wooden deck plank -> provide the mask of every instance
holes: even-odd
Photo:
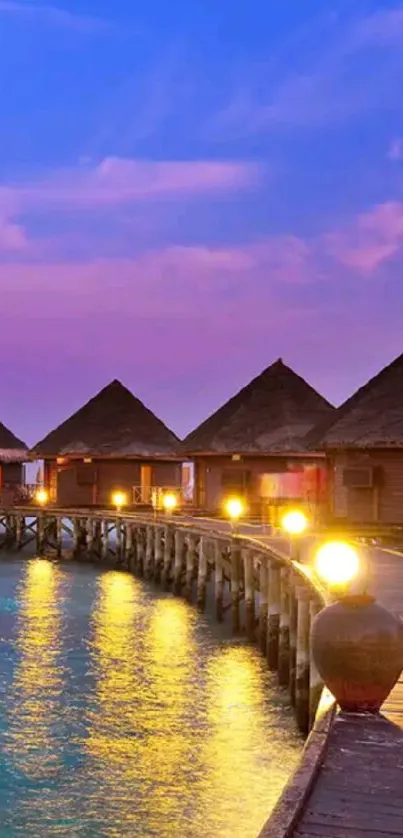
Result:
[[[403,835],[403,675],[382,709],[382,715],[378,717],[349,716],[341,714],[337,716],[330,734],[326,757],[299,823],[294,830],[294,838],[375,838],[390,838]],[[386,606],[399,617],[403,618],[403,556],[371,548],[370,552],[371,574],[370,589],[380,603]]]

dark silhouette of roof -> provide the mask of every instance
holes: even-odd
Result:
[[[305,437],[310,430],[322,420],[332,414],[334,410],[333,406],[289,367],[280,358],[254,379],[197,428],[187,436],[182,445],[186,453],[254,453],[258,454],[297,453],[307,451]]]
[[[118,380],[114,380],[68,419],[34,446],[32,453],[38,457],[62,455],[120,457],[161,457],[174,458],[178,454],[179,440],[174,433],[125,387]]]
[[[12,433],[5,425],[0,422],[0,462],[21,462],[27,459],[28,450],[26,444]]]
[[[311,443],[327,448],[386,448],[403,447],[403,353],[372,378],[336,410],[331,421],[316,428]]]

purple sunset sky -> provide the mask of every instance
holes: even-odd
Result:
[[[3,93],[0,117],[0,346],[2,362],[1,420],[31,446],[112,379],[119,378],[181,437],[279,356],[337,405],[403,349],[403,107],[403,3],[322,1],[291,4],[219,0],[135,3],[80,0],[56,7],[28,0],[0,0],[0,75]]]

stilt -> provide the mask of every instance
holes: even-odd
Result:
[[[128,521],[126,521],[125,532],[125,564],[126,568],[130,571],[132,570],[133,542],[133,529],[132,524]]]
[[[218,622],[222,622],[224,618],[223,605],[223,594],[224,574],[222,550],[222,543],[217,539],[214,544],[214,549],[215,553],[214,557],[215,577],[215,606],[216,618]]]
[[[148,525],[146,529],[146,540],[145,563],[145,579],[152,579],[153,575],[154,555],[154,530],[152,525]]]
[[[116,564],[120,565],[122,561],[122,532],[121,521],[119,517],[115,517],[115,529],[116,551]]]
[[[255,613],[254,590],[253,563],[254,555],[251,549],[244,549],[242,552],[244,575],[245,607],[245,628],[247,638],[252,641],[255,639]]]
[[[319,702],[323,686],[323,684],[314,662],[310,648],[309,679],[309,726],[311,729],[314,723]],[[311,599],[310,604],[310,624],[311,626],[315,617],[322,608],[321,604],[315,599]]]
[[[38,512],[37,519],[36,544],[36,548],[38,556],[42,556],[44,553],[45,531],[45,520],[43,512]]]
[[[188,602],[192,602],[193,583],[195,567],[196,549],[196,536],[189,534],[186,539],[187,543],[186,564],[186,571],[184,595]]]
[[[289,686],[290,670],[290,586],[289,570],[285,567],[281,569],[280,584],[280,613],[279,636],[278,675],[280,686]]]
[[[94,523],[95,525],[94,518],[88,517],[86,523],[86,532],[87,534],[86,539],[87,553],[87,557],[90,561],[93,557],[94,541]]]
[[[154,559],[154,579],[155,583],[160,583],[162,575],[163,555],[163,546],[162,542],[163,534],[163,530],[161,526],[156,526],[155,529]]]
[[[240,631],[240,580],[241,558],[241,551],[240,544],[234,539],[231,545],[231,600],[232,622],[232,630],[233,634],[238,634]]]
[[[290,649],[289,664],[289,688],[291,703],[295,705],[296,666],[297,631],[298,610],[297,589],[297,581],[295,575],[290,571],[289,616],[290,621],[289,632]]]
[[[161,579],[164,590],[169,590],[172,559],[172,525],[166,524],[164,528],[164,553],[162,575]]]
[[[175,551],[173,577],[173,591],[176,595],[180,595],[181,591],[182,583],[183,557],[184,535],[184,531],[179,528],[175,531],[174,547]]]
[[[101,551],[102,557],[102,561],[107,562],[109,558],[109,523],[107,519],[103,519],[101,523],[101,537],[102,547]]]
[[[260,558],[259,577],[259,645],[262,653],[266,656],[267,647],[268,603],[268,593],[269,573],[268,560],[265,554],[261,554]]]
[[[296,666],[295,705],[297,722],[298,726],[302,733],[307,733],[309,728],[309,649],[310,615],[309,594],[305,587],[299,585],[297,590],[298,602],[297,633]]]
[[[200,611],[204,611],[206,603],[206,593],[207,571],[207,540],[204,536],[200,537],[199,546],[198,571],[197,582],[197,606]]]
[[[136,530],[136,571],[139,576],[144,576],[145,553],[144,534],[142,526],[138,526]]]
[[[269,569],[268,620],[267,655],[268,666],[272,670],[278,670],[279,635],[280,615],[280,566],[276,560],[271,560]]]
[[[80,519],[76,517],[73,522],[73,557],[77,558],[80,546],[80,538],[81,534]]]
[[[59,559],[62,555],[62,520],[61,516],[57,516],[56,519],[56,554]]]
[[[24,518],[21,516],[16,516],[15,536],[16,540],[16,549],[19,550],[22,548],[23,539],[24,525]]]

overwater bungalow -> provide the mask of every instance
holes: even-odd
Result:
[[[356,523],[385,524],[403,524],[403,355],[401,355],[369,381],[336,410],[332,417],[315,431],[315,445],[322,447],[328,457],[329,469],[329,488],[330,516],[336,520]]]
[[[185,438],[182,447],[185,456],[193,460],[195,471],[195,504],[211,513],[219,512],[226,497],[236,495],[244,500],[250,514],[277,520],[284,507],[296,503],[305,505],[313,515],[325,501],[325,455],[319,451],[310,450],[305,440],[307,434],[319,423],[333,414],[334,407],[279,358]]]
[[[0,497],[3,502],[14,500],[17,493],[24,482],[24,464],[28,459],[28,452],[27,445],[13,434],[5,425],[0,422]]]
[[[173,490],[181,485],[181,457],[178,451],[180,443],[176,435],[119,381],[114,380],[81,408],[34,446],[30,455],[44,461],[44,483],[52,502],[62,506],[71,507],[104,506],[110,504],[113,492],[124,492],[128,504],[149,504],[158,492],[168,488]]]

